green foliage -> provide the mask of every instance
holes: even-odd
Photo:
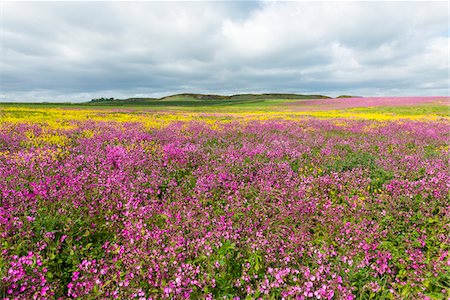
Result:
[[[11,245],[3,245],[3,247],[8,249],[11,253],[20,256],[26,256],[29,251],[33,251],[36,245],[46,245],[40,253],[44,259],[43,264],[48,270],[47,275],[47,279],[59,283],[60,290],[55,291],[55,297],[61,297],[67,295],[67,285],[71,280],[71,275],[76,269],[83,259],[92,258],[100,259],[106,255],[101,247],[106,241],[114,241],[115,237],[115,232],[103,222],[85,215],[80,216],[78,215],[75,219],[70,212],[76,212],[73,208],[69,209],[67,214],[57,213],[58,209],[53,205],[45,206],[36,212],[35,221],[31,223],[29,230],[33,233],[33,238],[29,241],[22,240]],[[46,233],[54,233],[54,237],[49,237]],[[17,239],[20,239],[20,233],[17,233]],[[100,224],[93,228],[92,224]]]
[[[441,105],[435,104],[422,104],[424,105],[398,106],[386,106],[366,107],[362,108],[352,109],[352,112],[359,113],[357,112],[366,113],[377,113],[390,114],[404,116],[423,116],[427,115],[446,116],[450,116],[450,110],[448,106]]]

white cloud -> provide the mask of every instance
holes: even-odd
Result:
[[[161,95],[179,92],[201,92],[222,93],[245,92],[287,92],[336,94],[340,93],[374,95],[381,93],[403,95],[448,94],[449,44],[447,3],[443,2],[134,2],[35,2],[29,3],[3,2],[0,29],[0,88],[1,100],[41,100],[58,99],[87,100],[93,96],[127,97],[137,95]]]

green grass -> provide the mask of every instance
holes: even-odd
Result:
[[[209,99],[209,95],[202,95],[206,98],[198,98],[188,95],[175,95],[159,99],[151,98],[140,98],[124,100],[113,100],[96,102],[76,103],[0,103],[0,107],[49,108],[112,109],[123,108],[123,109],[155,111],[177,111],[217,113],[231,113],[260,111],[264,112],[275,111],[286,112],[293,111],[302,112],[301,106],[293,105],[286,105],[289,103],[302,101],[298,99],[278,99],[270,98],[274,95],[268,95],[266,99],[263,95],[236,95],[232,97],[223,96],[222,98]],[[339,109],[342,112],[349,112],[356,115],[361,114],[371,114],[369,113],[403,116],[425,116],[429,115],[445,117],[450,116],[450,110],[449,106],[436,104],[424,104],[412,106],[388,106],[366,107]]]
[[[285,103],[299,100],[273,99],[267,99],[251,100],[247,99],[239,100],[222,99],[216,100],[204,100],[189,98],[177,97],[173,97],[169,99],[140,99],[129,101],[123,101],[117,100],[101,102],[87,103],[76,103],[72,104],[68,103],[0,103],[0,107],[13,107],[36,108],[78,108],[107,109],[124,108],[140,110],[181,110],[201,112],[228,112],[264,110],[287,110]]]
[[[263,95],[243,94],[239,95],[227,96],[209,95],[183,94],[170,96],[158,99],[152,98],[141,98],[122,100],[112,100],[108,101],[84,103],[83,106],[96,107],[120,107],[154,109],[200,111],[214,111],[267,110],[268,108],[277,110],[281,109],[286,110],[285,103],[294,101],[298,101],[302,99],[311,99],[311,96],[303,95],[277,95],[273,94]],[[317,97],[325,97],[320,95]]]
[[[404,106],[382,106],[372,107],[358,108],[350,109],[350,111],[358,113],[358,112],[365,113],[378,113],[400,115],[408,116],[419,115],[425,115],[450,116],[450,106],[431,104],[422,104],[424,105]]]

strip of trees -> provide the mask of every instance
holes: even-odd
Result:
[[[112,101],[116,99],[112,98],[105,98],[101,97],[103,98],[94,98],[90,101],[93,102],[99,102],[108,101]]]

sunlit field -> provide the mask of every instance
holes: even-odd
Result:
[[[194,107],[135,107],[32,105],[0,105],[0,297],[12,299],[180,299],[448,299],[450,295],[449,111],[446,102],[419,103],[409,106],[327,106],[310,103],[303,109],[293,101],[280,104],[269,101],[264,105],[244,104],[236,106]]]

